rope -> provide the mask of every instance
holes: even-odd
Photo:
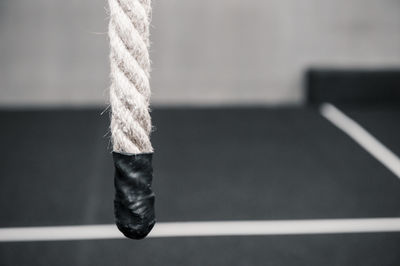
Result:
[[[150,73],[149,44],[149,28],[151,17],[151,0],[109,0],[110,16],[109,26],[110,52],[111,78],[110,94],[111,114],[111,123],[110,127],[111,131],[113,150],[117,152],[130,153],[134,154],[141,153],[151,153],[153,150],[150,140],[150,135],[152,127],[149,110],[150,94],[151,94],[149,82]]]

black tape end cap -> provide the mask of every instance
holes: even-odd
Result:
[[[134,226],[128,225],[130,224],[121,223],[117,221],[116,224],[119,230],[128,238],[137,240],[144,239],[150,232],[154,226],[155,224],[155,220],[153,220],[153,221],[147,224],[142,224]]]
[[[153,170],[152,167],[152,153],[134,154],[129,154],[113,152],[113,157],[115,168],[115,175],[114,179],[115,191],[114,207],[115,221],[118,228],[126,237],[133,239],[143,239],[150,233],[156,221],[154,208],[155,196],[151,187]]]

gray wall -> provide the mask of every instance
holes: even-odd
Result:
[[[152,83],[154,104],[164,104],[273,103],[301,103],[303,99],[301,80],[304,69],[310,65],[374,67],[385,66],[400,66],[400,0],[237,0],[154,0],[151,56],[153,63]],[[107,96],[108,76],[108,46],[106,36],[106,1],[90,0],[1,0],[0,8],[0,105],[56,105],[103,104]]]

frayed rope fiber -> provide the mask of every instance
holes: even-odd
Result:
[[[113,146],[113,156],[115,168],[115,192],[114,207],[116,224],[122,233],[129,238],[138,239],[144,238],[150,231],[155,224],[154,205],[154,194],[151,189],[152,175],[152,158],[153,148],[150,141],[150,135],[152,128],[149,106],[151,94],[149,80],[150,74],[149,43],[149,29],[151,17],[151,0],[109,0],[110,19],[109,24],[111,83],[109,92],[111,108],[111,138]]]

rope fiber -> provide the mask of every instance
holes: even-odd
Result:
[[[152,128],[149,110],[150,94],[151,94],[149,82],[150,73],[149,44],[149,28],[151,17],[151,0],[109,0],[110,17],[109,26],[111,81],[109,93],[111,108],[111,139],[114,151],[134,154],[154,152],[150,140],[150,135]]]

